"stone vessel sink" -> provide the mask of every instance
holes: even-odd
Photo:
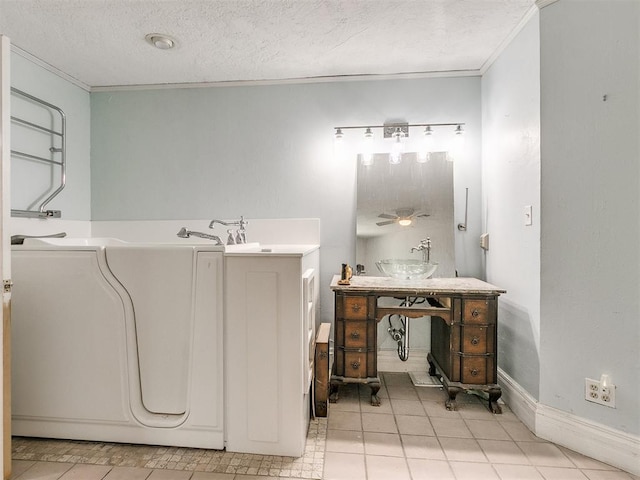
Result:
[[[402,279],[413,279],[426,278],[432,275],[437,269],[437,263],[428,263],[412,259],[385,259],[375,263],[381,273],[387,276]]]

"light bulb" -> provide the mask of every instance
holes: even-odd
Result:
[[[345,152],[345,148],[343,140],[344,135],[341,129],[337,127],[334,137],[334,158],[338,161],[344,161],[346,153]]]
[[[408,226],[412,224],[412,220],[409,218],[403,218],[398,221],[399,225],[404,226]]]
[[[452,155],[454,159],[459,158],[464,154],[465,146],[465,138],[464,131],[462,125],[458,124],[454,132],[454,136],[453,143],[451,150]]]
[[[365,142],[368,143],[372,143],[373,139],[373,133],[371,129],[372,128],[367,127],[364,134]]]
[[[429,160],[431,151],[433,150],[433,134],[431,126],[426,126],[424,133],[424,137],[422,141],[418,152],[417,161],[419,163],[425,163]]]
[[[362,152],[361,161],[362,165],[369,166],[373,164],[373,134],[371,128],[367,128],[365,132],[364,137],[362,148]]]
[[[401,163],[402,157],[402,151],[395,147],[389,155],[389,163],[393,165],[397,165],[397,164]]]
[[[402,154],[404,150],[404,145],[402,141],[402,137],[403,135],[399,128],[393,135],[394,141],[389,158],[389,163],[395,165],[400,163],[402,158]]]
[[[175,43],[171,40],[166,38],[159,38],[154,40],[154,46],[158,48],[159,49],[164,49],[164,50],[173,48],[174,44]]]

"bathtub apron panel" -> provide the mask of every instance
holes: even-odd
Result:
[[[108,423],[127,422],[130,417],[128,403],[124,302],[100,272],[97,250],[66,252],[13,252],[13,271],[15,288],[13,292],[12,373],[14,379],[26,378],[29,382],[13,381],[13,419],[51,418],[66,421],[94,421]],[[64,285],[64,292],[60,291],[55,285]]]
[[[134,246],[129,247],[107,248],[107,261],[109,268],[131,296],[135,311],[135,328],[138,353],[142,405],[152,414],[183,415],[187,412],[191,354],[193,284],[194,280],[193,248],[159,247],[151,249]]]
[[[12,247],[14,285],[13,294],[12,365],[13,403],[12,428],[15,435],[224,449],[224,421],[222,303],[223,252],[213,247],[188,245],[128,244],[118,241],[102,242],[98,239],[63,239],[59,244],[42,243]]]

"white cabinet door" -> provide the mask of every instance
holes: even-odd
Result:
[[[304,320],[315,322],[315,274],[317,267],[309,268],[302,256],[242,256],[225,257],[225,375],[227,451],[299,457],[304,453],[309,417],[309,331],[310,327]],[[314,306],[304,305],[303,297],[313,299]],[[303,291],[303,285],[307,285],[307,296]]]

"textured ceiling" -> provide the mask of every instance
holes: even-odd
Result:
[[[329,76],[467,71],[478,71],[519,23],[533,5],[532,0],[0,0],[0,33],[8,36],[14,45],[89,86],[296,79]],[[157,32],[170,35],[177,40],[177,47],[166,51],[156,49],[145,42],[145,34]]]

